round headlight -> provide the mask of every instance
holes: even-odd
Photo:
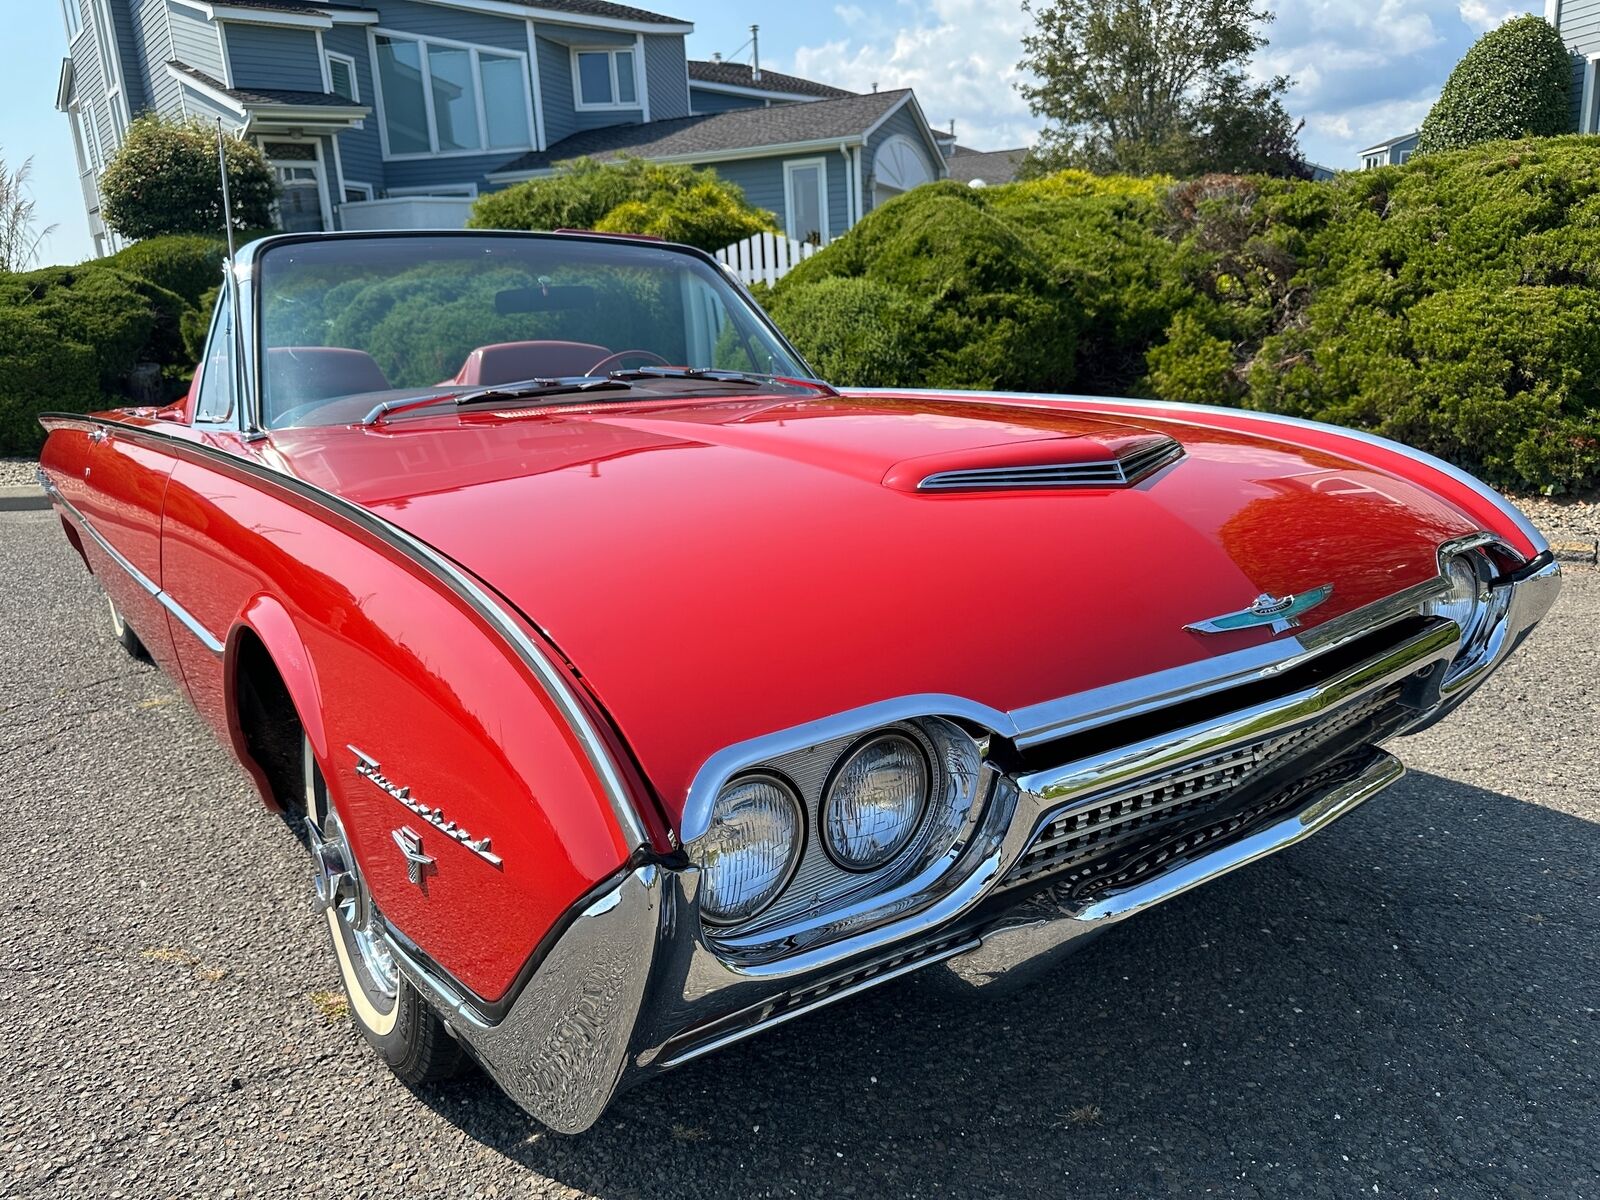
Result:
[[[729,783],[717,797],[708,833],[698,843],[696,856],[702,871],[700,900],[703,916],[716,923],[734,923],[748,919],[767,907],[787,884],[802,850],[804,821],[798,796],[786,782],[773,775],[750,775]]]
[[[1449,619],[1461,628],[1463,646],[1470,646],[1474,640],[1484,611],[1481,598],[1483,589],[1479,572],[1473,559],[1467,555],[1457,555],[1446,564],[1445,575],[1450,587],[1448,592],[1424,605],[1425,614]]]
[[[892,861],[911,841],[921,824],[930,795],[931,771],[923,748],[910,737],[897,733],[884,733],[861,744],[840,763],[825,794],[822,809],[822,831],[825,848],[839,865],[850,871],[872,871]]]

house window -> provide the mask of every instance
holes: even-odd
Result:
[[[126,130],[129,120],[123,101],[120,66],[115,56],[115,29],[105,0],[95,0],[93,15],[94,19],[94,30],[108,105],[116,139]]]
[[[62,0],[63,15],[70,43],[82,32],[82,15],[79,6],[79,0]]]
[[[633,50],[574,49],[573,54],[576,101],[578,109],[639,108],[635,54]]]
[[[818,158],[788,162],[784,166],[785,194],[788,235],[796,241],[821,246],[829,241],[826,186],[826,160]]]
[[[354,104],[360,102],[359,86],[356,77],[354,59],[345,55],[329,52],[326,54],[330,89],[332,93]]]
[[[346,182],[344,189],[344,203],[359,203],[374,200],[374,187],[370,184]]]
[[[466,154],[531,148],[531,98],[526,55],[463,44],[391,34],[375,34],[373,42],[380,115],[386,156],[394,159],[411,156]]]
[[[1399,162],[1402,166],[1411,160],[1413,151],[1403,151],[1399,157]]]

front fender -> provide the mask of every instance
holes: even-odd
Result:
[[[231,699],[228,705],[228,732],[235,754],[246,769],[266,806],[275,810],[282,808],[267,779],[248,748],[236,701],[244,638],[251,633],[258,639],[282,679],[313,752],[326,773],[332,756],[323,718],[323,706],[314,664],[293,620],[278,598],[261,592],[248,601],[227,636],[224,657],[224,694]]]

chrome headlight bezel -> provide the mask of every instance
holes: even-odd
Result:
[[[818,817],[820,840],[825,853],[840,869],[857,874],[870,874],[889,866],[915,842],[929,815],[935,779],[934,767],[923,744],[908,733],[894,727],[874,731],[856,742],[835,763],[822,792]],[[844,845],[836,823],[838,806],[852,799],[839,790],[846,785],[847,772],[867,753],[876,747],[893,742],[903,744],[921,771],[921,788],[915,800],[914,810],[888,844],[866,858],[852,852],[848,844]]]
[[[807,839],[806,809],[794,784],[777,772],[766,770],[751,770],[730,779],[719,791],[713,808],[711,829],[694,846],[694,857],[701,873],[700,908],[703,918],[711,925],[732,926],[747,923],[769,908],[784,893],[798,868]],[[716,829],[727,824],[731,815],[729,810],[750,802],[747,798],[740,799],[737,793],[754,785],[767,787],[778,793],[787,809],[791,824],[782,867],[740,905],[718,904],[718,857],[727,850],[718,843]]]
[[[1447,688],[1475,672],[1490,657],[1508,612],[1512,588],[1499,581],[1501,577],[1501,556],[1508,551],[1498,542],[1485,536],[1448,544],[1440,551],[1440,575],[1448,590],[1422,604],[1419,610],[1422,615],[1450,621],[1462,631],[1456,655],[1443,680]]]

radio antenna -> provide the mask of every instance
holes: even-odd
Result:
[[[231,208],[231,202],[225,152],[225,138],[222,117],[216,119],[217,131],[217,150],[221,180],[223,217],[226,234],[228,267],[231,274],[235,256],[234,229]]]

